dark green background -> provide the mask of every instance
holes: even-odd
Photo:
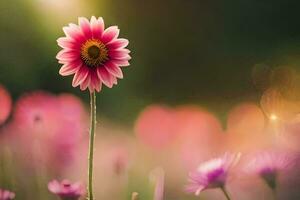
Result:
[[[58,75],[59,65],[54,57],[59,50],[55,40],[63,34],[61,27],[71,22],[77,23],[77,16],[103,16],[107,25],[118,25],[121,29],[121,36],[130,39],[129,47],[132,52],[132,65],[124,70],[125,78],[113,89],[104,88],[98,96],[98,105],[102,115],[118,121],[130,123],[144,106],[153,103],[164,103],[174,105],[186,103],[195,103],[206,107],[221,116],[233,105],[244,100],[258,102],[262,91],[254,86],[252,72],[255,65],[262,63],[272,69],[283,65],[298,70],[300,59],[300,1],[294,0],[218,0],[113,0],[87,1],[81,0],[89,9],[77,8],[75,12],[73,7],[55,10],[55,8],[39,7],[46,0],[0,0],[0,82],[8,88],[15,99],[25,92],[42,89],[56,93],[69,92],[79,95],[88,102],[88,92],[83,93],[71,87],[71,77],[64,78]]]

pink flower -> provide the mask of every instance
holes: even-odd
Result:
[[[72,95],[68,94],[64,94],[57,96],[46,92],[40,91],[29,93],[23,96],[16,102],[15,111],[13,117],[13,122],[19,127],[23,130],[22,133],[27,134],[37,134],[36,136],[40,138],[53,139],[57,140],[60,139],[60,142],[68,143],[72,142],[80,137],[82,133],[86,128],[84,124],[86,112],[85,113],[84,107],[80,100],[76,97]]]
[[[189,193],[195,193],[195,195],[199,195],[203,190],[211,188],[223,188],[225,185],[228,178],[229,172],[231,168],[235,165],[236,165],[239,160],[240,156],[240,154],[230,154],[226,153],[223,157],[212,159],[208,161],[201,164],[195,172],[191,173],[189,177],[189,182],[191,182],[187,185],[186,190]]]
[[[0,189],[0,200],[11,200],[15,198],[15,194],[7,190]]]
[[[236,105],[230,110],[227,118],[226,133],[224,134],[226,137],[226,145],[227,143],[226,149],[229,149],[230,151],[247,152],[257,149],[259,147],[264,147],[270,143],[270,135],[266,134],[265,129],[265,117],[261,109],[256,105],[252,103],[243,102],[243,103]]]
[[[83,17],[79,17],[79,25],[71,24],[63,28],[63,30],[67,37],[62,37],[57,40],[59,46],[63,48],[57,55],[56,57],[59,63],[63,64],[59,72],[63,76],[74,75],[72,86],[76,87],[80,85],[80,89],[83,90],[89,88],[90,92],[101,90],[102,83],[110,88],[115,84],[117,84],[117,78],[123,78],[123,74],[120,67],[128,66],[131,58],[129,54],[129,50],[124,48],[129,44],[128,39],[118,38],[119,30],[117,26],[112,26],[105,29],[103,19],[92,16],[90,21]]]
[[[157,105],[152,105],[145,108],[139,116],[135,124],[135,131],[139,140],[150,147],[154,149],[158,149],[159,150],[167,146],[172,143],[176,137],[176,123],[175,118],[176,116],[174,110],[168,107]]]
[[[86,131],[87,127],[87,114],[83,104],[79,98],[73,95],[69,94],[62,94],[58,96],[57,97],[59,107],[58,111],[60,115],[59,120],[61,121],[59,129],[57,131],[55,140],[60,144],[65,145],[73,144],[83,139],[83,136]]]
[[[79,98],[71,94],[63,93],[58,96],[58,100],[60,104],[61,109],[62,109],[61,111],[64,115],[66,120],[70,121],[79,120],[77,119],[81,120],[83,115],[84,116],[86,115],[86,111],[82,102]]]
[[[53,132],[57,125],[58,114],[57,112],[58,104],[55,96],[49,93],[41,91],[37,91],[35,92],[26,94],[19,98],[19,99],[16,103],[13,118],[15,124],[22,129],[25,134],[30,134],[39,133],[45,131]],[[46,136],[46,134],[43,135]]]
[[[84,195],[85,191],[85,190],[81,183],[77,182],[78,183],[71,183],[71,182],[67,180],[63,180],[62,182],[58,182],[57,180],[52,180],[54,181],[49,182],[48,187],[49,191],[55,194],[61,198],[63,200],[77,200],[82,196]]]
[[[6,89],[1,85],[0,86],[0,117],[0,125],[5,122],[7,118],[8,118],[11,111],[12,105],[12,101],[10,95]]]
[[[177,140],[179,145],[178,152],[180,156],[183,161],[182,163],[185,168],[189,170],[194,169],[201,163],[206,160],[212,157],[212,155],[217,155],[221,152],[224,152],[223,148],[224,140],[224,136],[221,124],[219,120],[211,113],[200,107],[193,105],[185,105],[177,108],[176,113],[177,120],[176,127],[176,131],[178,132],[178,136]]]
[[[22,149],[21,153],[30,158],[32,158],[23,160],[31,166],[34,162],[38,165],[45,165],[49,172],[53,172],[56,175],[60,174],[76,160],[76,156],[79,152],[78,148],[83,143],[87,125],[85,120],[86,114],[80,99],[70,94],[64,94],[57,96],[41,91],[26,94],[17,101],[11,126],[11,132],[19,139],[13,142],[18,144],[17,146]]]
[[[274,189],[276,188],[278,175],[281,173],[287,173],[289,169],[291,169],[293,165],[294,165],[296,161],[296,157],[287,152],[279,152],[271,151],[269,152],[261,152],[254,157],[250,163],[246,166],[245,171],[250,174],[254,174],[259,176],[260,177],[267,183],[270,188]]]

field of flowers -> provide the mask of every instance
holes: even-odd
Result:
[[[298,187],[300,183],[299,163],[300,123],[299,115],[293,112],[300,104],[283,99],[276,90],[268,90],[262,98],[261,107],[248,101],[237,105],[228,113],[226,126],[223,127],[217,117],[205,109],[195,105],[182,105],[174,108],[164,105],[150,105],[143,110],[135,121],[134,128],[122,127],[100,118],[97,124],[94,167],[94,192],[98,199],[130,199],[132,192],[137,192],[140,199],[196,199],[192,195],[198,195],[204,199],[224,199],[223,188],[230,199],[300,199]],[[0,91],[1,109],[1,157],[1,187],[0,198],[5,199],[13,199],[15,193],[18,199],[54,199],[55,194],[64,199],[78,199],[86,195],[86,188],[88,136],[88,108],[77,96],[65,93],[56,95],[43,91],[34,91],[21,96],[13,103],[8,92],[2,85]],[[9,194],[6,190],[14,191]]]
[[[0,45],[0,200],[85,200],[274,200],[300,200],[300,60],[299,54],[300,30],[295,25],[300,4],[290,1],[283,2],[275,1],[271,5],[258,2],[223,2],[189,1],[141,2],[133,0],[127,2],[68,0],[17,0],[13,3],[3,0],[0,4]]]

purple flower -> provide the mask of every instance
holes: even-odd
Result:
[[[49,191],[55,194],[61,198],[63,200],[78,200],[85,192],[84,188],[81,183],[77,182],[72,184],[71,182],[67,180],[63,180],[62,182],[58,182],[57,180],[52,180],[54,181],[49,182],[48,187]]]
[[[239,160],[240,156],[240,154],[232,154],[226,153],[223,157],[212,159],[208,161],[201,164],[195,172],[189,174],[189,182],[190,182],[186,187],[186,192],[191,193],[195,193],[195,195],[199,195],[203,190],[211,188],[224,188],[225,184],[227,180],[230,169],[235,165],[236,165]]]
[[[0,200],[13,200],[15,198],[15,194],[7,190],[0,189]]]
[[[271,189],[275,189],[277,184],[276,184],[279,173],[286,172],[292,167],[296,160],[296,158],[291,154],[287,152],[279,152],[271,151],[269,152],[261,152],[254,157],[250,162],[246,168],[246,170],[248,173],[257,175],[263,179]]]

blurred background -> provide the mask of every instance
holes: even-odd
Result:
[[[1,48],[0,52],[1,66],[0,80],[11,92],[14,98],[27,91],[42,89],[56,93],[63,92],[71,92],[87,99],[88,95],[70,87],[71,77],[65,78],[58,75],[59,65],[54,57],[59,49],[56,43],[57,38],[63,36],[62,27],[72,22],[77,22],[78,16],[103,16],[107,25],[118,25],[121,30],[121,37],[129,38],[132,55],[131,67],[124,70],[125,79],[120,81],[119,85],[112,90],[105,88],[99,96],[99,105],[102,115],[121,122],[130,124],[139,110],[149,103],[158,102],[176,105],[186,103],[193,103],[200,104],[219,114],[225,113],[232,105],[242,100],[252,100],[258,102],[262,92],[253,83],[253,69],[258,64],[266,65],[271,69],[284,65],[299,71],[300,25],[298,11],[300,7],[300,2],[291,0],[283,1],[239,1],[235,0],[223,1],[188,0],[140,1],[134,0],[120,1],[94,0],[90,1],[76,0],[16,0],[12,2],[8,0],[2,0],[0,4]]]
[[[130,67],[124,68],[124,77],[112,90],[105,87],[98,95],[99,134],[105,134],[99,137],[99,158],[112,155],[118,175],[119,165],[124,169],[131,166],[134,170],[118,179],[109,177],[105,172],[106,167],[99,164],[98,177],[110,179],[110,184],[121,191],[121,196],[111,197],[113,189],[109,186],[97,195],[105,199],[119,200],[129,196],[130,192],[137,190],[144,193],[144,199],[151,199],[153,188],[143,176],[158,166],[162,166],[167,172],[169,159],[174,163],[187,165],[166,174],[168,186],[166,196],[169,200],[196,199],[183,193],[180,188],[184,185],[187,171],[193,169],[199,162],[228,150],[251,151],[260,145],[269,148],[274,141],[269,135],[258,133],[281,132],[283,126],[293,124],[293,134],[286,139],[280,139],[280,144],[298,152],[299,129],[300,97],[300,25],[299,16],[300,2],[292,0],[281,1],[277,0],[246,1],[230,0],[211,1],[207,0],[143,0],[13,0],[0,0],[0,84],[4,86],[12,98],[14,113],[18,113],[24,102],[28,108],[42,108],[42,116],[57,115],[52,113],[52,109],[59,107],[58,113],[64,112],[69,123],[79,122],[80,127],[75,130],[67,128],[71,134],[82,129],[87,133],[88,93],[71,86],[72,77],[61,77],[58,73],[60,66],[55,58],[59,48],[55,40],[64,35],[62,27],[72,22],[77,23],[78,16],[103,16],[106,25],[118,25],[121,30],[120,36],[129,39],[132,59]],[[39,178],[30,182],[32,186],[19,187],[23,200],[33,198],[29,193],[51,178],[68,177],[85,180],[84,165],[86,152],[82,149],[79,160],[75,159],[72,168],[75,172],[69,173],[47,169],[43,172],[34,170],[30,176]],[[22,120],[33,115],[17,117],[11,114],[2,125],[2,135],[23,132],[24,127],[15,129],[15,118]],[[9,186],[16,190],[18,184],[11,182],[7,171],[0,181],[4,186]],[[173,143],[173,136],[164,133],[174,132],[174,115],[182,126]],[[10,160],[15,151],[5,147],[3,151],[4,160]],[[254,191],[259,195],[256,199],[273,199],[262,189]],[[24,94],[32,98],[32,91],[45,91],[38,94],[38,100],[24,100]],[[40,197],[52,199],[46,187],[42,187]],[[48,119],[55,125],[55,133],[65,132],[65,127],[56,127],[58,122]],[[80,140],[80,148],[86,149],[86,133]],[[248,139],[263,135],[262,144]],[[15,180],[23,179],[23,171],[17,170]],[[222,199],[219,194],[213,195],[202,199]],[[74,112],[74,108],[80,118],[68,119]],[[64,147],[77,144],[77,140],[67,144],[58,144]],[[290,199],[298,199],[300,193],[294,192]],[[175,156],[179,148],[184,161]],[[161,149],[172,137],[172,145]],[[202,135],[193,136],[200,132],[209,135],[205,140]],[[199,139],[202,143],[190,144],[195,138]],[[280,125],[269,123],[280,118]],[[193,135],[186,139],[181,136],[187,133]],[[53,99],[46,105],[40,103],[49,99]],[[239,199],[254,199],[241,195]],[[179,177],[173,177],[178,171],[182,172]],[[166,120],[161,124],[154,119]],[[68,104],[70,109],[68,114],[65,109]],[[210,141],[209,145],[205,146],[203,141]],[[212,146],[217,146],[213,151],[208,149]],[[159,152],[161,157],[153,160]],[[198,160],[193,157],[202,154]],[[236,132],[244,132],[237,137]],[[36,122],[41,118],[34,116]],[[52,158],[44,163],[53,162]],[[136,161],[129,162],[129,157]],[[216,132],[223,132],[216,136]]]

